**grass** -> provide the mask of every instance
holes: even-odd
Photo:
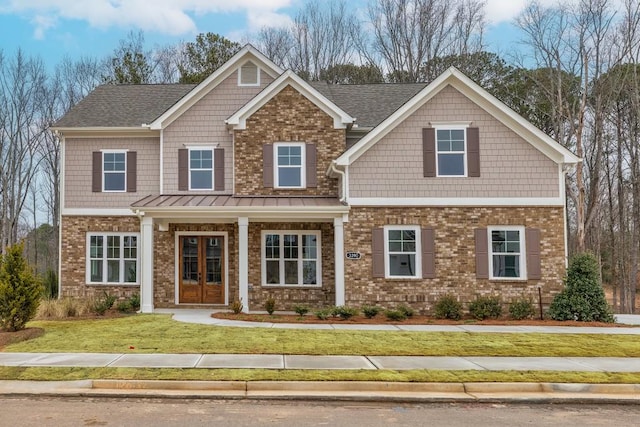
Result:
[[[114,319],[31,322],[29,326],[44,328],[45,334],[41,337],[7,346],[4,351],[19,352],[96,352],[119,353],[239,353],[335,355],[413,355],[436,356],[548,356],[566,357],[577,356],[640,357],[640,339],[633,335],[500,333],[474,333],[354,331],[246,328],[220,327],[175,322],[167,315],[137,315]]]

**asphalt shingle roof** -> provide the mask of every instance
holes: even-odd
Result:
[[[191,84],[160,84],[156,85],[102,85],[98,87],[76,105],[53,126],[55,127],[138,127],[144,124],[149,124],[172,106],[196,86]]]

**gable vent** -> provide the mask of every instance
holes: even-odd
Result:
[[[259,85],[259,69],[255,63],[249,61],[240,67],[239,84],[241,86],[252,86]]]

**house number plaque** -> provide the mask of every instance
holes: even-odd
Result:
[[[351,251],[347,251],[349,252],[346,252],[346,258],[349,259],[356,260],[361,259],[362,255],[360,252]]]

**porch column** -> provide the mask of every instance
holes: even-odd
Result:
[[[334,237],[335,275],[335,305],[338,306],[345,305],[345,293],[344,270],[344,238],[343,217],[338,218],[334,218]]]
[[[153,254],[153,218],[144,216],[141,220],[141,266],[140,270],[141,278],[141,313],[153,313]]]
[[[249,222],[247,217],[238,217],[238,227],[239,231],[238,235],[239,245],[239,258],[238,262],[239,280],[239,298],[243,305],[243,312],[248,313],[249,309],[248,280],[248,226]]]

